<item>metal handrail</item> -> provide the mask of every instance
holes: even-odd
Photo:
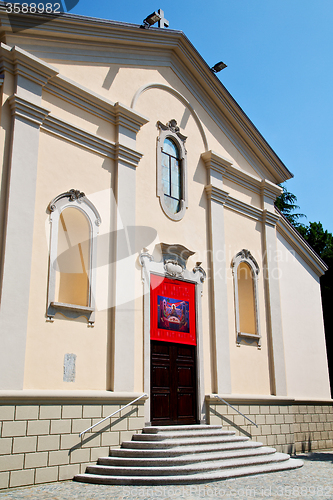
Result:
[[[108,416],[99,421],[80,433],[79,436],[80,437],[81,437],[87,432],[96,426],[115,415],[117,413],[121,411],[134,403],[139,400],[143,397],[147,397],[149,396],[145,393],[143,394],[129,403],[117,410]]]
[[[238,410],[233,406],[222,398],[217,395],[215,395],[213,396],[229,406],[230,407],[249,421],[258,428],[258,425],[245,415],[241,412]]]

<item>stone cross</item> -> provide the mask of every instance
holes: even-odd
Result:
[[[159,8],[158,13],[161,17],[161,18],[158,22],[158,27],[161,28],[165,28],[169,27],[169,21],[164,18],[164,11],[160,9]]]

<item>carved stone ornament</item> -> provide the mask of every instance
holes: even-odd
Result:
[[[200,272],[201,274],[200,280],[203,284],[205,280],[207,275],[206,274],[205,270],[201,267],[202,262],[196,262],[196,266],[193,269],[193,273]]]
[[[169,131],[177,135],[178,139],[179,138],[184,144],[187,138],[187,137],[180,133],[180,129],[178,125],[177,126],[177,122],[175,119],[171,119],[165,126],[162,122],[158,121],[157,124],[159,128],[165,131]]]
[[[70,189],[70,190],[59,195],[52,200],[49,205],[49,209],[52,213],[56,208],[56,203],[61,199],[66,197],[70,199],[70,201],[81,200],[79,199],[85,197],[85,193],[78,190],[72,189]]]
[[[164,263],[164,267],[165,273],[166,275],[171,277],[176,278],[182,277],[185,269],[176,261],[178,260],[166,260]]]
[[[186,269],[187,261],[190,256],[194,255],[195,252],[193,252],[182,245],[178,244],[172,244],[160,243],[159,245],[163,258],[164,263],[169,262],[174,262],[180,266],[183,270]]]
[[[259,275],[259,267],[257,262],[249,250],[245,249],[242,249],[241,251],[237,253],[232,262],[232,269],[235,273],[235,269],[239,266],[237,265],[242,261],[247,261],[251,266],[252,270],[255,275]]]
[[[88,198],[86,197],[85,193],[79,190],[71,189],[69,191],[62,193],[53,199],[49,204],[49,209],[51,213],[55,211],[57,207],[57,203],[64,198],[68,198],[71,203],[77,201],[79,204],[82,201],[92,210],[95,215],[95,223],[98,227],[101,223],[101,218],[98,211]]]

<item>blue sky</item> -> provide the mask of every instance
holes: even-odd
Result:
[[[333,0],[251,0],[169,1],[164,3],[147,0],[116,1],[104,0],[80,0],[71,12],[79,14],[126,22],[139,23],[154,10],[163,9],[172,29],[182,30],[210,66],[221,60],[228,65],[218,76],[264,137],[295,177],[286,184],[287,189],[297,196],[301,212],[307,215],[307,221],[321,221],[325,229],[333,232],[333,214],[331,197],[333,181],[333,66],[332,62],[333,42]]]

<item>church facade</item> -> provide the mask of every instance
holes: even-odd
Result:
[[[279,185],[292,175],[182,32],[104,21],[65,14],[37,25],[33,16],[20,16],[21,27],[14,29],[5,13],[1,12],[1,144],[2,158],[0,216],[1,245],[0,362],[0,488],[69,479],[149,423],[158,424],[220,423],[281,450],[328,449],[333,447],[333,415],[328,373],[319,280],[327,267],[273,204],[281,192]],[[132,401],[137,401],[81,437],[80,433]]]

